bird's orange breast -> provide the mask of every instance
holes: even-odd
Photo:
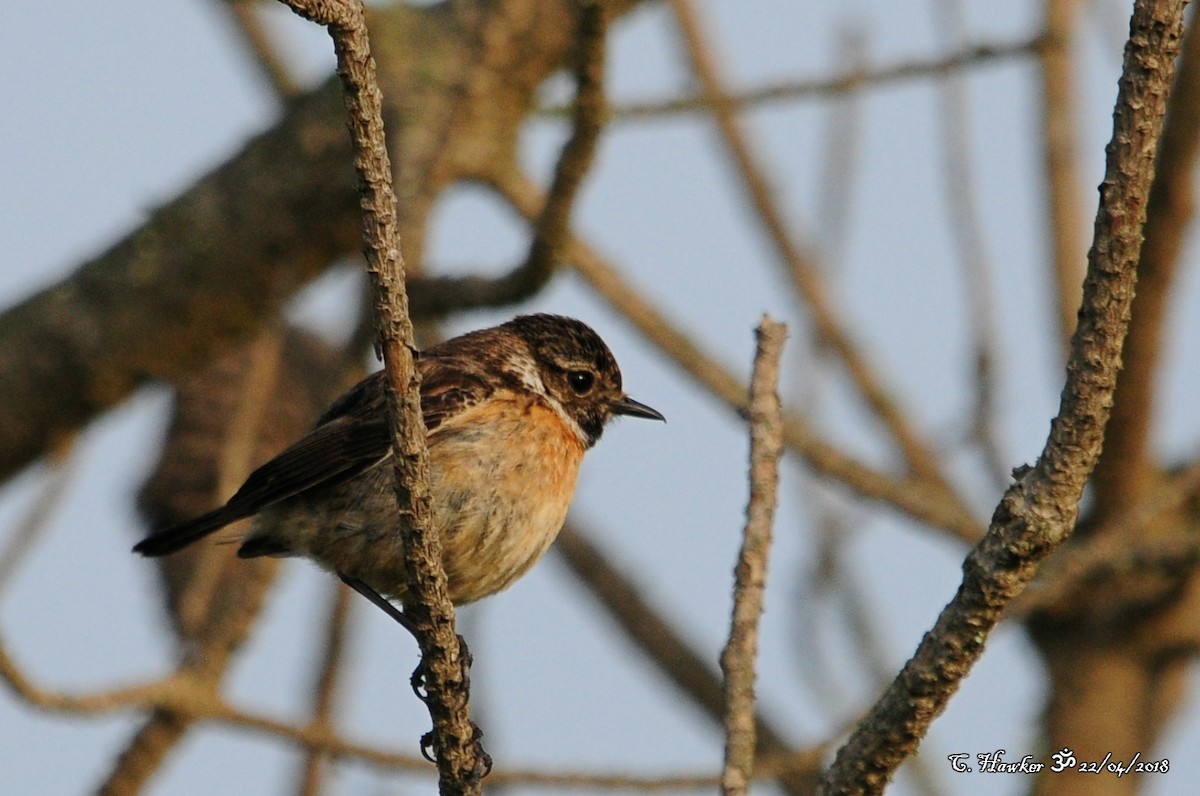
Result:
[[[470,602],[506,587],[537,561],[557,536],[570,506],[585,445],[554,410],[536,395],[503,392],[446,420],[429,438],[434,521],[442,537],[444,562],[453,599],[458,603]]]

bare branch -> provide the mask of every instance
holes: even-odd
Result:
[[[297,84],[290,71],[272,42],[256,12],[257,0],[222,0],[224,5],[240,35],[245,48],[252,58],[262,78],[281,100],[296,96],[299,90]]]
[[[53,451],[48,461],[49,471],[37,495],[28,509],[9,531],[8,536],[0,550],[0,594],[4,591],[11,579],[46,528],[65,495],[75,474],[76,459],[73,436],[70,436]]]
[[[326,629],[320,660],[312,690],[314,697],[313,712],[310,728],[334,734],[334,710],[336,693],[347,641],[352,591],[341,582],[332,582]],[[320,793],[323,774],[324,756],[320,750],[310,749],[305,756],[297,788],[297,796],[315,796]]]
[[[132,736],[113,761],[112,769],[95,791],[98,796],[134,796],[142,792],[151,776],[158,770],[166,757],[192,726],[193,720],[168,709],[152,710],[149,716]]]
[[[361,213],[349,164],[353,153],[346,135],[340,86],[332,79],[288,102],[278,123],[169,202],[149,213],[146,222],[51,286],[0,312],[0,402],[7,410],[0,418],[0,478],[9,476],[51,448],[58,441],[154,378],[176,383],[230,342],[247,339],[301,286],[347,254],[360,250]],[[461,55],[472,46],[475,0],[450,4],[393,4],[372,10],[372,21],[390,33],[377,41],[382,76],[401,107],[396,131],[408,145],[397,154],[397,170],[419,176],[431,149],[447,154],[432,187],[406,181],[404,219],[419,215],[428,194],[511,160],[518,131],[538,85],[564,65],[576,41],[569,0],[545,0],[535,18],[509,8],[526,0],[490,4],[502,11],[491,15],[483,62],[453,129],[445,130],[446,106],[463,100]],[[628,10],[634,3],[614,0],[605,5],[615,14]],[[463,13],[444,14],[447,5],[462,9]],[[423,46],[407,46],[414,36]]]
[[[818,472],[841,483],[863,497],[891,507],[933,527],[946,530],[959,539],[973,543],[982,536],[984,529],[964,505],[924,481],[913,478],[895,478],[872,469],[820,439],[804,417],[789,411],[785,416],[785,443]],[[568,257],[574,269],[619,313],[628,319],[636,329],[688,374],[736,412],[743,414],[749,404],[747,387],[675,325],[637,289],[582,240],[574,238],[568,250]],[[543,201],[536,185],[515,175],[511,180],[493,186],[527,219],[535,219]]]
[[[455,618],[441,557],[441,539],[430,530],[429,464],[420,401],[420,377],[414,365],[416,351],[409,311],[397,224],[397,202],[391,184],[392,171],[383,125],[382,96],[377,83],[363,6],[356,0],[285,0],[295,12],[326,27],[333,40],[354,151],[363,215],[363,247],[372,288],[379,350],[384,360],[399,519],[406,532],[403,536],[404,557],[409,580],[404,612],[416,630],[425,672],[426,702],[434,725],[432,745],[438,762],[442,794],[480,794],[481,780],[490,766],[468,715],[469,658],[455,628]]]
[[[762,104],[827,99],[873,88],[886,87],[899,82],[942,76],[962,70],[1025,57],[1039,52],[1046,43],[1042,36],[1013,43],[978,43],[946,56],[933,59],[916,59],[873,68],[861,64],[837,76],[781,82],[743,91],[732,91],[728,97],[729,101],[738,111]],[[618,105],[612,108],[609,115],[614,123],[633,122],[682,114],[711,113],[710,102],[704,94]],[[561,106],[543,109],[542,115],[563,116],[570,114],[570,107]]]
[[[1174,284],[1182,251],[1194,213],[1194,179],[1200,143],[1200,37],[1193,12],[1184,43],[1161,141],[1154,183],[1150,195],[1133,314],[1126,342],[1123,370],[1120,374],[1105,449],[1094,475],[1096,513],[1101,516],[1120,512],[1138,501],[1156,480],[1151,455],[1151,422],[1156,416],[1156,397],[1162,381],[1158,376],[1161,365],[1162,337],[1168,322],[1167,302]]]
[[[786,222],[767,178],[767,172],[735,115],[735,109],[729,101],[715,58],[691,0],[672,0],[672,5],[693,69],[703,88],[727,153],[735,165],[755,214],[811,314],[817,336],[837,357],[869,407],[891,436],[910,470],[933,489],[944,493],[948,502],[956,502],[965,507],[955,490],[939,469],[938,458],[921,439],[893,397],[889,394],[837,315],[824,280],[810,257],[796,241]]]
[[[755,740],[754,699],[755,666],[758,644],[758,623],[762,610],[779,477],[778,465],[782,452],[782,411],[778,391],[779,366],[787,331],[785,325],[764,317],[756,332],[758,344],[754,362],[749,410],[750,432],[750,494],[742,544],[735,569],[734,603],[730,634],[719,661],[723,675],[726,746],[721,788],[727,796],[745,795],[753,776]]]
[[[1069,342],[1076,323],[1076,311],[1079,306],[1085,261],[1086,236],[1081,191],[1081,173],[1075,137],[1077,117],[1076,98],[1079,94],[1075,84],[1071,49],[1081,3],[1077,0],[1044,0],[1045,14],[1044,45],[1040,48],[1042,92],[1041,121],[1048,210],[1047,231],[1050,241],[1055,290],[1053,310],[1056,316],[1064,353],[1068,353]]]
[[[232,707],[221,699],[219,693],[190,673],[127,688],[84,695],[64,695],[33,684],[11,658],[0,637],[0,678],[18,698],[39,709],[71,715],[103,714],[135,708],[163,713],[190,721],[206,721],[291,742],[302,749],[340,759],[350,759],[384,770],[429,774],[434,770],[424,759],[343,738],[324,727],[297,725]],[[721,781],[717,773],[697,773],[651,777],[636,777],[615,773],[589,772],[558,772],[536,769],[511,769],[494,771],[488,782],[560,789],[588,789],[641,790],[650,792],[710,789]],[[779,750],[761,755],[754,773],[757,778],[782,778],[804,772],[812,776],[829,748],[825,744],[797,751]]]
[[[585,2],[581,6],[574,70],[577,88],[573,106],[571,134],[560,153],[546,200],[534,225],[533,236],[525,261],[502,277],[420,277],[414,284],[411,309],[415,316],[441,316],[453,311],[484,307],[500,307],[526,299],[545,286],[559,265],[569,236],[571,211],[580,186],[591,165],[599,136],[604,124],[607,106],[604,91],[604,77],[608,20],[603,2]]]
[[[1160,524],[1188,501],[1200,495],[1200,462],[1184,468],[1137,503],[1090,530],[1086,541],[1066,547],[1043,567],[1031,585],[1010,607],[1009,613],[1025,617],[1035,613],[1065,617],[1094,612],[1098,607],[1096,589],[1117,579],[1135,584],[1138,591],[1146,593],[1145,580],[1131,573],[1182,569],[1194,566],[1200,553],[1200,544],[1190,527],[1183,532],[1167,535],[1147,533],[1147,529]],[[1112,600],[1127,610],[1128,600],[1123,590],[1105,587]],[[1163,588],[1177,588],[1172,578]]]
[[[983,650],[984,643],[1007,605],[1034,576],[1038,563],[1061,544],[1073,531],[1084,486],[1098,457],[1111,404],[1132,297],[1147,200],[1154,171],[1154,158],[1182,33],[1183,0],[1137,0],[1114,115],[1114,123],[1078,326],[1073,337],[1060,409],[1037,465],[1027,469],[1007,492],[995,512],[987,535],[964,561],[964,579],[958,591],[905,667],[844,745],[822,783],[823,792],[840,794],[881,793],[902,761],[913,752]]]
[[[659,669],[699,707],[712,718],[720,721],[724,708],[721,679],[704,655],[697,652],[649,602],[637,585],[590,540],[595,535],[581,530],[576,523],[569,523],[560,535],[553,549],[561,555],[574,575],[584,584],[634,645],[651,659]],[[756,719],[755,739],[758,758],[775,758],[792,754],[790,745],[783,734],[760,714]],[[812,778],[819,759],[810,766],[784,769],[780,784],[790,794],[808,794],[812,792]]]

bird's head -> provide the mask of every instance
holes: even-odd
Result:
[[[623,390],[621,370],[608,347],[594,330],[577,320],[555,314],[521,315],[500,327],[514,334],[524,342],[530,355],[525,371],[520,374],[526,386],[542,394],[556,411],[560,411],[576,430],[584,444],[589,447],[599,439],[605,425],[612,417],[621,415],[666,421],[661,413],[629,397]]]

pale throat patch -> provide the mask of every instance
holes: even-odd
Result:
[[[517,360],[515,372],[527,389],[543,398],[556,414],[572,432],[582,444],[587,445],[589,438],[577,421],[566,411],[562,405],[546,388],[535,361],[531,357],[522,356]]]

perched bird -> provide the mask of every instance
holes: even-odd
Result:
[[[616,414],[664,421],[662,414],[624,394],[620,370],[608,347],[592,329],[580,321],[556,315],[520,316],[502,325],[459,336],[420,353],[415,363],[421,375],[421,407],[428,434],[432,526],[440,536],[451,601],[463,605],[504,589],[531,567],[553,542],[564,522],[584,452],[598,441],[607,422]],[[406,531],[395,504],[391,442],[382,371],[369,376],[334,402],[308,434],[253,472],[223,507],[143,539],[133,550],[149,557],[170,554],[242,518],[258,515],[238,551],[239,557],[304,556],[337,573],[364,594],[404,599],[408,587],[401,539]]]

